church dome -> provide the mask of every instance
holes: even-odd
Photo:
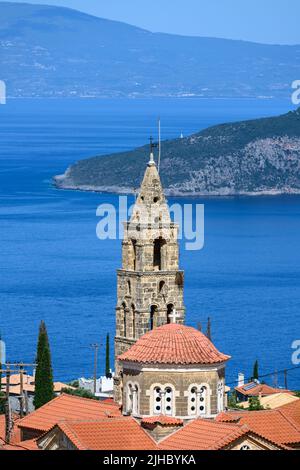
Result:
[[[120,355],[118,359],[122,361],[126,361],[151,364],[180,364],[184,365],[195,364],[216,364],[229,360],[230,356],[221,353],[203,333],[193,328],[178,324],[172,323],[155,328],[144,335],[126,352]]]

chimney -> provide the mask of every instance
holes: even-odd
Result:
[[[238,387],[240,387],[244,385],[245,383],[245,378],[244,373],[239,372],[238,377]]]

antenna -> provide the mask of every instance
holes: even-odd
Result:
[[[158,174],[160,170],[161,152],[161,125],[160,116],[158,119]]]

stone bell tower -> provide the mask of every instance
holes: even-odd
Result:
[[[143,334],[154,328],[170,322],[184,323],[185,309],[183,301],[183,290],[184,274],[179,268],[178,225],[172,222],[153,155],[153,146],[151,141],[150,157],[139,193],[134,206],[130,220],[124,223],[124,238],[122,244],[122,268],[117,271],[117,296],[116,319],[115,358],[129,349]],[[116,358],[115,394],[115,400],[121,402],[121,389],[122,383],[120,366]]]

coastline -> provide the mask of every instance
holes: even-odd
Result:
[[[300,189],[287,188],[279,189],[264,189],[257,191],[231,191],[226,188],[220,191],[196,191],[184,192],[179,189],[165,188],[164,192],[166,196],[171,197],[224,197],[247,196],[251,197],[268,196],[275,197],[273,196],[292,195],[300,195]],[[109,186],[78,185],[70,182],[63,182],[65,175],[58,175],[53,177],[52,181],[55,188],[61,190],[67,190],[87,192],[118,194],[122,195],[129,194],[135,194],[131,187]]]

